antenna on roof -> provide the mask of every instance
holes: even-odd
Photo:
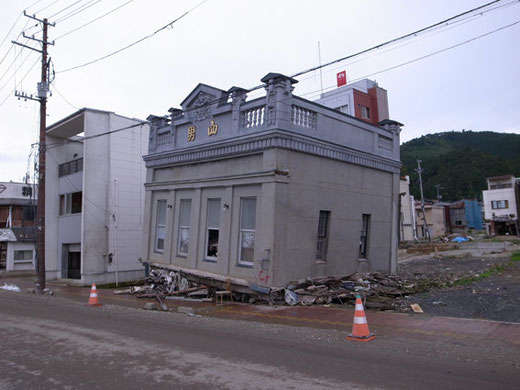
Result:
[[[319,63],[320,69],[319,67],[320,72],[320,76],[321,92],[321,96],[319,97],[323,97],[323,88],[322,73],[321,60],[321,56],[320,41],[318,41],[318,49],[319,59]]]

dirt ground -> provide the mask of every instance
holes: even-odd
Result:
[[[407,298],[410,304],[418,303],[426,314],[435,315],[484,319],[511,322],[520,322],[520,261],[510,262],[512,252],[520,250],[520,246],[516,245],[501,253],[483,254],[469,254],[458,251],[442,252],[437,253],[433,256],[425,256],[405,260],[400,262],[399,274],[412,276],[425,275],[434,283],[445,282],[448,286],[438,287],[433,286],[429,292],[419,293],[412,295]]]

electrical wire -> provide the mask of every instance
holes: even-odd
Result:
[[[90,65],[110,57],[132,47],[147,39],[148,39],[154,36],[158,33],[170,27],[179,20],[183,18],[191,12],[202,5],[209,0],[204,0],[195,6],[190,9],[180,16],[164,26],[152,33],[124,47],[101,57],[83,64],[79,65],[57,72],[58,74],[63,73]]]
[[[40,59],[41,58],[36,58],[36,60],[27,72],[20,81],[20,82],[24,80],[29,74]],[[15,86],[2,102],[0,102],[0,108],[5,102],[11,95],[15,91],[17,87]]]
[[[49,8],[55,4],[63,0],[55,0],[55,1],[44,7],[33,13],[34,14],[39,14],[43,11]]]
[[[55,38],[55,41],[68,35],[79,30],[80,29],[89,25],[112,13],[132,2],[136,0],[129,0],[121,5],[94,19],[86,23]]]
[[[12,31],[22,15],[24,14],[22,13],[20,13],[16,19],[12,26],[7,33],[3,39],[0,44],[0,49],[4,43],[7,39],[9,35]]]
[[[453,45],[436,51],[399,64],[382,70],[371,73],[355,79],[350,81],[351,83],[383,73],[392,70],[396,69],[433,56],[447,51],[458,47],[498,32],[514,26],[520,24],[520,20],[512,23],[498,28],[488,32]],[[319,92],[320,91],[316,90],[311,92],[299,95],[304,96]],[[335,86],[331,86],[329,87],[323,89],[328,90],[336,88]]]
[[[70,5],[51,15],[47,17],[47,19],[51,19],[68,9],[72,7],[78,3],[79,3],[84,0],[78,0],[76,1]]]
[[[438,30],[434,30],[428,35],[426,34],[422,36],[394,47],[390,47],[385,50],[376,52],[371,55],[363,56],[362,54],[360,59],[353,61],[347,60],[345,64],[327,70],[326,73],[330,73],[336,70],[343,68],[344,66],[359,63],[403,47],[416,43],[421,40],[447,31],[471,22],[477,20],[474,18],[484,16],[482,15],[515,5],[519,4],[519,0],[513,0],[507,3],[498,5],[495,7],[488,10],[484,10],[477,14],[467,16],[459,20],[457,20],[452,23],[448,22]],[[300,82],[315,77],[313,75],[303,78],[299,78]]]
[[[31,52],[27,54],[27,55],[18,66],[15,70],[11,77],[7,79],[5,83],[0,87],[0,93],[7,85],[16,75],[19,69],[20,71],[21,67],[33,53],[34,52]],[[3,79],[4,76],[3,75],[0,79],[0,80]],[[17,85],[19,85],[19,83],[14,83]],[[18,52],[21,53],[22,53],[22,51]],[[7,74],[7,72],[3,74]],[[22,80],[19,81],[23,81],[23,78]],[[16,59],[18,57],[17,55]]]
[[[65,15],[60,18],[56,21],[56,23],[60,23],[84,11],[100,2],[103,0],[98,0],[94,2],[94,0],[90,0],[90,1]]]
[[[75,106],[66,99],[56,87],[56,86],[54,83],[52,87],[53,88],[55,92],[57,92],[60,97],[70,106],[76,110],[79,110],[79,108]]]
[[[432,29],[443,25],[462,16],[482,10],[488,7],[493,4],[500,2],[502,0],[495,0],[480,6],[456,15],[444,20],[423,28],[396,38],[390,40],[385,42],[353,54],[331,61],[322,65],[316,66],[303,71],[297,73],[291,76],[294,78],[302,75],[331,65],[376,50],[394,43],[408,38],[415,37],[423,33]]]

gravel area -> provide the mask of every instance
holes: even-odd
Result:
[[[431,280],[436,282],[443,281],[447,282],[456,280],[453,286],[438,288],[434,287],[428,292],[415,294],[408,298],[410,303],[418,303],[425,313],[432,315],[484,319],[509,322],[520,322],[520,262],[510,262],[512,252],[503,252],[505,253],[476,256],[449,254],[438,254],[434,257],[414,259],[408,259],[400,264],[400,274],[407,275],[428,275]],[[498,266],[502,268],[481,279],[490,270],[496,270]]]

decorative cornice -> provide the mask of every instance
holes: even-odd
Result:
[[[362,152],[288,132],[278,130],[244,138],[234,139],[215,144],[196,147],[192,148],[147,155],[143,157],[147,168],[153,168],[212,160],[259,152],[267,149],[278,148],[295,151],[376,169],[393,173],[400,173],[401,162]]]

